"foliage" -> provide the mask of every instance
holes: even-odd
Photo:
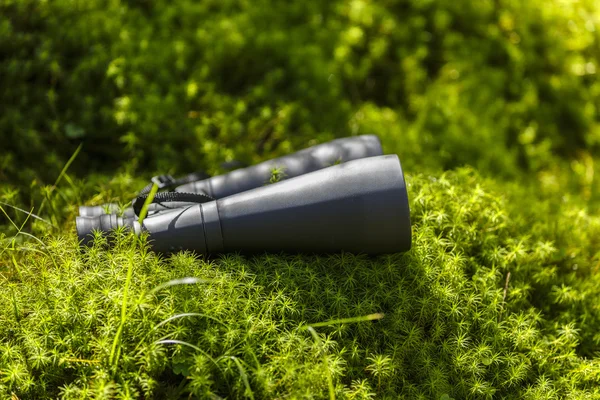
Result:
[[[0,82],[0,141],[0,398],[339,398],[358,399],[381,398],[513,398],[599,398],[600,188],[596,183],[598,174],[600,84],[597,80],[600,10],[594,1],[489,0],[481,1],[382,0],[278,2],[263,0],[150,1],[6,0],[0,2]],[[117,231],[110,252],[102,238],[92,249],[79,250],[72,222],[78,204],[126,203],[155,173],[184,173],[201,168],[218,173],[224,160],[251,163],[336,137],[365,133],[380,135],[385,151],[399,153],[407,177],[413,227],[413,249],[408,253],[374,257],[344,253],[328,255],[269,254],[199,257],[183,252],[164,259],[148,250],[145,240]],[[274,169],[272,184],[286,176]]]
[[[0,165],[0,175],[25,189],[32,181],[51,182],[79,142],[84,142],[84,154],[71,171],[82,177],[91,170],[112,171],[128,158],[139,171],[185,172],[203,167],[214,171],[220,162],[235,159],[252,162],[334,137],[360,133],[378,133],[391,151],[398,152],[411,167],[448,168],[468,164],[491,173],[515,177],[523,169],[534,172],[553,165],[553,153],[577,159],[600,149],[598,114],[600,84],[595,77],[600,55],[597,51],[599,12],[594,1],[424,1],[420,0],[272,2],[267,0],[153,1],[6,0],[0,3],[0,50],[5,56],[0,64],[1,79],[7,83],[0,92],[0,130],[4,149]]]

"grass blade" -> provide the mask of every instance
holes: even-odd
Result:
[[[170,322],[181,318],[192,317],[203,317],[214,321],[222,325],[227,328],[226,324],[216,318],[206,314],[200,313],[180,313],[182,314],[177,314],[170,317],[159,323],[153,327],[144,336],[139,342],[134,351],[135,352],[143,343],[150,334],[155,331],[162,326]]]
[[[154,198],[159,189],[158,184],[154,183],[143,205],[139,216],[138,221],[141,225],[143,221],[146,217],[148,212],[148,209]]]
[[[328,383],[329,395],[330,400],[335,400],[336,396],[335,395],[335,391],[333,383],[333,380],[327,359],[325,354],[323,354],[323,362],[325,367],[327,379]],[[314,328],[310,325],[307,329],[311,334],[313,338],[318,345],[321,345],[322,342]]]
[[[179,340],[173,339],[167,339],[165,340],[160,340],[155,342],[155,344],[177,344],[186,346],[191,348],[201,353],[205,356],[218,368],[221,373],[223,373],[223,371],[215,359],[206,352],[200,348],[187,342]]]
[[[62,179],[66,172],[69,168],[80,152],[83,146],[82,142],[77,148],[65,165],[61,171],[55,182],[53,186],[53,190],[55,188]]]
[[[248,377],[246,372],[243,366],[237,357],[233,356],[230,356],[230,360],[231,358],[235,363],[238,368],[247,392],[250,399],[254,400],[254,396],[250,386]]]
[[[54,191],[73,162],[80,152],[83,146],[83,143],[81,143],[64,166],[61,171],[59,175],[50,189],[39,208],[39,213],[41,213],[45,206],[47,201],[49,200],[49,195]]]
[[[174,286],[179,285],[197,284],[202,283],[208,283],[212,282],[212,281],[194,277],[187,277],[171,280],[156,287],[150,291],[150,295],[151,294],[155,293],[163,289]]]
[[[109,363],[113,368],[117,365],[120,354],[120,341],[121,337],[127,317],[127,305],[129,289],[131,283],[133,272],[133,268],[134,264],[132,258],[130,258],[127,273],[125,284],[122,304],[121,311],[121,317],[120,324],[114,339],[109,358]]]
[[[37,215],[15,206],[7,203],[3,202],[0,201],[0,205],[6,206],[26,214],[34,218],[54,227],[57,227],[54,225],[49,221]]]
[[[153,327],[152,330],[155,330],[171,321],[181,318],[188,317],[193,317],[195,316],[200,317],[204,317],[215,321],[219,323],[225,327],[227,327],[227,325],[221,321],[214,317],[201,313],[184,313],[180,314],[174,315],[161,322]]]
[[[385,314],[381,313],[375,313],[364,316],[354,317],[339,319],[326,321],[312,324],[310,324],[306,327],[302,329],[308,329],[308,327],[319,327],[333,325],[338,324],[353,323],[367,321],[378,320],[384,318]]]

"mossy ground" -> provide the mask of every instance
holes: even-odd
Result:
[[[573,399],[600,398],[600,116],[600,11],[597,0],[476,0],[321,0],[278,2],[270,0],[129,0],[0,0],[0,398],[25,399],[303,398],[472,399],[486,398]],[[179,175],[203,168],[211,173],[223,172],[222,163],[236,160],[250,164],[338,137],[373,133],[380,136],[385,152],[399,154],[407,177],[414,243],[411,252],[375,257],[352,254],[227,254],[208,257],[182,253],[161,259],[140,239],[118,232],[110,249],[100,243],[82,252],[76,242],[74,219],[79,204],[127,203],[153,174]]]
[[[1,395],[22,398],[180,398],[184,397],[273,398],[398,398],[591,398],[600,396],[600,361],[597,357],[600,286],[597,270],[599,262],[595,249],[600,239],[600,218],[586,215],[580,205],[562,201],[562,213],[551,213],[551,203],[516,185],[493,183],[467,168],[434,176],[408,175],[413,223],[413,249],[408,253],[374,257],[344,253],[325,256],[292,254],[224,255],[203,259],[184,252],[164,259],[147,250],[144,242],[122,232],[115,234],[116,246],[107,251],[102,243],[81,252],[72,229],[4,249],[0,297]]]

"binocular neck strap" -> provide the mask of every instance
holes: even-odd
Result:
[[[202,203],[216,200],[205,194],[177,192],[160,192],[155,195],[150,204],[155,203],[159,203],[168,208],[168,205],[163,203],[175,202]],[[135,215],[139,216],[142,209],[149,195],[147,194],[141,194],[133,201],[132,205]]]
[[[168,189],[185,184],[191,183],[197,181],[207,179],[211,177],[210,175],[203,171],[198,171],[179,178],[174,178],[170,175],[158,175],[152,178],[150,183],[143,188],[139,193],[138,196],[141,196],[149,194],[154,184],[157,185],[159,190]]]
[[[139,216],[140,212],[154,185],[158,185],[158,190],[171,189],[178,186],[210,178],[212,176],[204,171],[198,171],[179,178],[174,178],[170,175],[158,175],[152,178],[150,183],[143,188],[139,193],[137,198],[132,203],[135,215]],[[185,202],[194,203],[203,203],[216,200],[206,194],[194,193],[172,192],[160,192],[156,194],[151,203]],[[246,164],[235,160],[228,162],[221,163],[221,167],[225,169],[232,169],[249,166]],[[166,204],[161,204],[167,208],[169,208]]]
[[[158,175],[152,178],[150,183],[143,188],[139,193],[138,196],[149,194],[154,184],[156,184],[159,190],[167,189],[171,189],[178,186],[211,178],[211,175],[206,172],[201,170],[189,174],[178,178],[174,178],[170,175]],[[248,164],[235,160],[221,163],[221,168],[228,170],[249,166]]]

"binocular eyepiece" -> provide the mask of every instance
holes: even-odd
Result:
[[[138,236],[141,232],[140,226],[135,217],[120,217],[115,214],[106,214],[94,217],[82,217],[80,216],[76,218],[76,228],[81,245],[89,245],[93,243],[94,231],[109,232],[122,227],[126,227],[134,231]]]
[[[373,254],[409,251],[411,244],[410,214],[405,181],[399,159],[396,155],[360,157],[340,164],[328,166],[330,161],[312,157],[310,151],[304,151],[304,158],[309,158],[312,172],[300,174],[301,164],[289,164],[279,161],[288,170],[293,171],[294,176],[276,183],[263,185],[270,174],[270,170],[238,171],[212,178],[210,183],[194,183],[194,187],[208,191],[212,194],[234,192],[229,195],[201,203],[153,204],[151,211],[140,225],[135,215],[106,214],[93,217],[77,217],[77,232],[83,244],[91,243],[94,231],[108,232],[120,227],[130,229],[136,234],[147,233],[153,250],[163,253],[188,250],[201,254],[235,251],[250,252],[274,251],[322,253],[344,251]],[[254,179],[253,188],[236,192],[247,185],[241,178],[245,173]],[[296,157],[300,152],[288,157]],[[314,167],[325,164],[323,168]]]

